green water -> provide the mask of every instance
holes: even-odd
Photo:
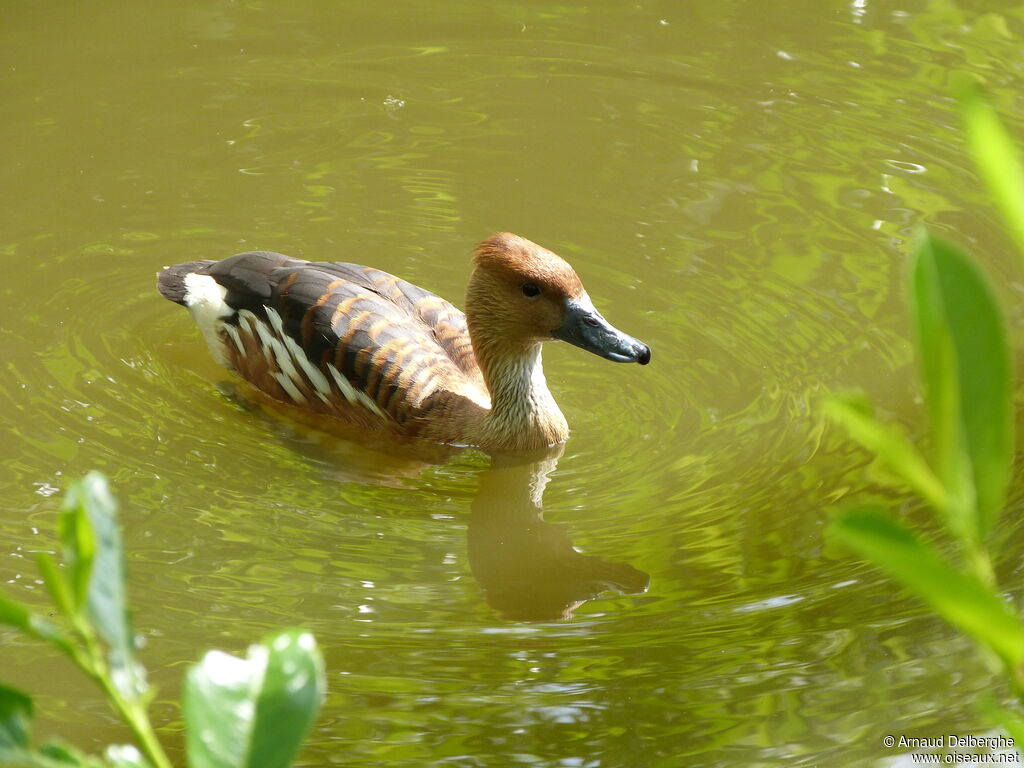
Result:
[[[158,694],[154,718],[180,758],[178,696],[184,665],[212,646],[235,652],[276,627],[300,624],[314,630],[327,658],[329,696],[300,765],[611,768],[897,765],[882,737],[986,732],[972,701],[998,686],[959,636],[873,570],[827,544],[822,533],[832,507],[885,496],[865,456],[820,422],[816,404],[826,390],[857,386],[918,435],[922,416],[903,301],[908,238],[923,221],[970,247],[996,281],[1022,339],[1021,270],[968,165],[945,82],[952,68],[983,77],[1012,128],[1021,127],[1024,11],[1011,3],[937,1],[489,3],[223,2],[7,2],[0,27],[0,251],[4,273],[0,296],[0,582],[11,596],[44,605],[31,553],[55,548],[55,508],[67,478],[100,468],[121,496],[135,620]],[[162,265],[256,248],[376,265],[461,303],[473,243],[497,230],[514,230],[569,258],[608,320],[652,346],[651,366],[617,366],[562,344],[545,350],[546,377],[574,432],[562,454],[508,467],[467,451],[435,463],[324,437],[255,410],[231,392],[186,313],[155,294],[153,276]],[[39,694],[40,728],[92,749],[128,737],[90,686],[53,653],[3,632],[0,679]],[[1024,542],[1011,535],[999,574],[1017,592]]]

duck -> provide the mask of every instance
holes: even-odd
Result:
[[[250,251],[219,260],[197,260],[166,267],[156,275],[160,295],[188,309],[215,359],[271,399],[316,417],[338,420],[358,427],[455,446],[472,446],[492,453],[530,451],[565,442],[570,428],[547,386],[540,349],[545,341],[560,340],[614,362],[649,364],[652,352],[646,344],[616,329],[598,312],[573,267],[557,254],[521,236],[504,232],[490,236],[475,247],[463,312],[438,295],[381,270],[353,263],[308,261],[269,251]]]

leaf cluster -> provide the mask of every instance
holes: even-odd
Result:
[[[883,509],[876,507],[847,510],[830,525],[832,535],[887,572],[969,636],[1003,669],[1018,699],[1024,698],[1024,624],[1015,608],[998,589],[992,566],[992,533],[1005,503],[1014,459],[1013,364],[1007,328],[1000,304],[983,272],[964,251],[926,231],[919,236],[910,265],[910,305],[929,421],[932,451],[927,459],[900,431],[874,417],[862,401],[852,397],[831,397],[826,404],[827,413],[883,462],[898,479],[934,509],[958,556],[951,560],[934,544]],[[970,79],[961,76],[954,84],[972,154],[981,175],[1024,253],[1024,175],[1013,144],[995,112]],[[1024,736],[1024,724],[1014,712],[989,704],[989,713],[1016,737]]]
[[[47,552],[37,554],[37,563],[50,596],[63,620],[58,624],[0,593],[0,623],[13,627],[60,650],[103,690],[112,706],[132,731],[136,745],[110,745],[102,757],[89,756],[67,745],[51,742],[35,745],[30,737],[34,710],[32,699],[23,692],[0,685],[0,764],[52,768],[171,768],[171,764],[146,713],[154,691],[147,685],[145,669],[136,657],[136,645],[128,608],[124,560],[116,504],[101,473],[92,473],[70,486],[58,522],[62,564]],[[323,661],[312,635],[300,629],[288,629],[250,647],[245,659],[212,650],[186,672],[183,709],[186,731],[186,757],[191,768],[287,768],[312,724],[324,695]]]

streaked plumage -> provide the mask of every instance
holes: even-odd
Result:
[[[165,297],[189,308],[217,360],[276,400],[354,424],[445,443],[475,445],[492,450],[525,449],[559,442],[567,438],[567,427],[545,384],[540,361],[540,342],[560,331],[572,312],[589,312],[586,328],[600,321],[599,330],[617,343],[614,353],[575,338],[566,339],[616,360],[648,361],[648,348],[610,328],[593,309],[573,269],[554,254],[522,238],[504,232],[478,246],[464,314],[439,296],[381,270],[349,263],[303,261],[272,252],[245,252],[220,261],[196,261],[169,267],[158,274],[158,289]],[[538,296],[526,296],[523,286],[538,288]]]

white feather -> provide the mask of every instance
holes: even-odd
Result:
[[[222,331],[225,326],[224,319],[232,315],[234,310],[225,302],[226,289],[215,281],[211,276],[189,273],[184,276],[183,283],[185,288],[184,303],[189,310],[207,343],[214,358],[223,365],[228,365],[228,359],[224,345],[224,338]]]
[[[277,311],[270,307],[266,307],[266,313],[274,332],[278,338],[284,338],[285,336],[282,319]]]
[[[294,383],[300,381],[299,374],[293,363],[283,342],[275,336],[270,326],[260,320],[250,312],[244,310],[240,315],[245,315],[250,325],[255,331],[261,342],[262,354],[270,361],[276,364],[282,373],[291,380],[294,389]],[[277,314],[274,310],[267,308],[268,317],[273,318]]]
[[[298,365],[316,390],[316,393],[322,401],[327,402],[326,394],[330,394],[330,384],[322,372],[312,365],[305,353],[291,337],[285,333],[282,320],[278,312],[268,306],[267,314],[276,336],[276,340],[283,342],[285,351],[289,358],[287,361],[279,361],[283,370],[297,383],[301,383],[298,370],[292,365],[292,361]]]
[[[328,370],[342,395],[352,404],[358,404],[365,407],[382,418],[386,418],[384,414],[380,409],[375,402],[370,399],[366,394],[355,389],[352,385],[337,369],[333,364],[328,364]]]
[[[249,335],[257,339],[260,344],[260,353],[270,362],[272,353],[270,348],[269,339],[269,335],[264,328],[264,324],[249,310],[240,310],[238,314],[239,320],[239,326],[244,322],[247,326],[247,331]]]
[[[325,402],[331,390],[331,383],[321,370],[315,367],[295,341],[285,334],[281,317],[274,309],[266,307],[269,326],[249,310],[238,311],[239,324],[246,323],[250,334],[258,338],[262,354],[280,369],[271,373],[288,396],[299,404],[308,401],[296,385],[304,383],[299,369],[314,387],[318,396]],[[230,366],[224,345],[229,337],[243,356],[245,351],[238,329],[223,321],[235,312],[225,301],[226,289],[209,276],[192,273],[185,276],[185,304],[192,314],[215,358],[223,365]],[[330,363],[327,369],[339,391],[351,404],[362,406],[382,418],[387,417],[377,404],[364,393],[357,389]]]
[[[223,327],[234,343],[237,348],[240,355],[244,357],[245,353],[244,346],[237,328],[233,325],[225,323]]]
[[[284,372],[271,372],[272,374],[289,396],[297,403],[305,403],[308,401],[297,388],[292,380]]]
[[[283,336],[283,340],[294,361],[299,364],[303,372],[316,389],[318,394],[322,396],[330,393],[330,385],[326,377],[319,369],[314,366],[305,353],[290,336]]]

